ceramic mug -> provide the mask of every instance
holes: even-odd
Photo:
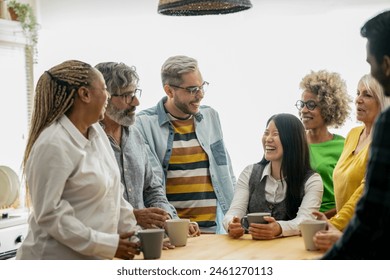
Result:
[[[303,238],[306,250],[312,251],[314,250],[318,250],[318,249],[315,245],[313,238],[316,232],[327,229],[326,228],[327,222],[322,220],[307,220],[300,223],[299,227]]]
[[[187,242],[190,220],[188,219],[171,219],[166,221],[166,228],[169,239],[171,244],[175,246],[185,246]]]
[[[241,219],[241,224],[246,231],[248,231],[248,229],[251,223],[267,224],[268,222],[264,220],[264,217],[267,216],[271,216],[271,213],[267,212],[257,212],[253,213],[249,213]]]
[[[143,253],[144,259],[159,259],[161,256],[161,254],[163,246],[163,242],[165,231],[164,229],[145,229],[137,232],[137,237],[139,238],[141,245],[140,249]]]

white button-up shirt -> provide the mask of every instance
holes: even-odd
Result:
[[[119,170],[112,150],[106,135],[98,123],[92,125],[89,129],[89,139],[85,138],[67,117],[63,116],[60,120],[45,129],[38,138],[33,147],[26,165],[26,175],[27,183],[31,193],[32,213],[29,218],[29,231],[25,240],[17,252],[17,259],[90,259],[113,258],[117,249],[119,238],[119,233],[136,230],[136,221],[131,205],[123,199],[122,194]]]
[[[294,219],[287,221],[277,220],[282,229],[282,236],[289,236],[299,234],[299,224],[304,220],[313,218],[312,212],[319,210],[321,204],[323,191],[323,185],[322,180],[319,174],[315,173],[306,180],[304,188],[305,193],[300,206],[298,210],[297,215]],[[253,168],[253,164],[246,167],[239,176],[231,206],[224,218],[224,226],[227,231],[229,222],[236,216],[242,218],[247,212],[249,200],[249,180],[251,176]],[[271,171],[270,164],[266,164],[262,175],[262,179],[267,176],[266,180],[265,191],[266,200],[271,203],[279,203],[285,199],[286,193],[288,187],[286,181],[276,180],[271,175]]]

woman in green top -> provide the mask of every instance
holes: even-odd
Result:
[[[303,91],[301,97],[295,104],[299,111],[299,115],[305,127],[310,150],[310,163],[312,168],[321,175],[323,181],[324,187],[322,202],[320,210],[329,218],[333,216],[336,212],[332,177],[334,168],[340,156],[344,146],[344,137],[336,134],[332,134],[329,130],[330,127],[338,128],[344,124],[351,110],[350,103],[352,99],[348,96],[345,82],[338,73],[321,70],[317,72],[313,71],[304,77],[300,83],[300,87]]]

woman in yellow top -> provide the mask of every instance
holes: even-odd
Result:
[[[372,76],[367,74],[362,77],[358,84],[357,95],[355,100],[357,120],[362,122],[363,126],[356,127],[351,130],[346,137],[343,151],[333,172],[334,191],[336,203],[336,215],[330,219],[330,223],[338,229],[342,231],[349,222],[353,215],[356,204],[362,193],[364,185],[364,181],[368,159],[373,125],[376,118],[379,114],[389,103],[388,97],[386,98],[380,85]]]

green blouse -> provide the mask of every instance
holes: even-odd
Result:
[[[332,209],[336,207],[335,203],[333,183],[333,171],[342,152],[344,145],[344,137],[334,134],[333,139],[329,141],[318,143],[309,144],[310,154],[310,163],[313,170],[320,174],[323,181],[324,189],[322,201],[320,209],[321,212],[325,212]]]

